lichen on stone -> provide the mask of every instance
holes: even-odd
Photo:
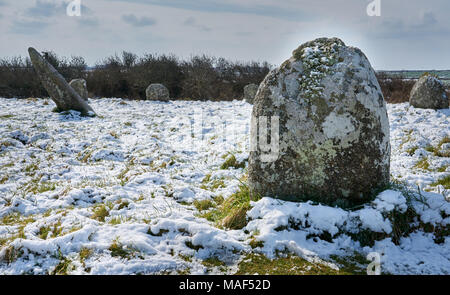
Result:
[[[346,45],[340,40],[335,38],[329,39],[325,38],[321,38],[307,43],[294,50],[293,55],[296,61],[302,62],[303,66],[303,72],[301,73],[299,78],[300,82],[300,90],[303,95],[310,98],[321,97],[324,88],[321,82],[323,78],[331,72],[332,68],[339,60],[338,53],[339,48]]]

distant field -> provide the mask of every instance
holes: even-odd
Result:
[[[450,86],[450,70],[443,70],[435,71],[431,70],[429,71],[377,71],[379,72],[383,72],[388,74],[389,75],[400,75],[406,78],[411,79],[418,79],[423,73],[427,72],[432,73],[436,75],[448,86]]]

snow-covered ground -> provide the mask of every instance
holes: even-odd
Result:
[[[340,267],[330,257],[352,255],[355,251],[364,255],[373,252],[381,253],[382,272],[396,274],[450,274],[450,238],[447,231],[438,243],[433,230],[416,230],[394,244],[390,238],[381,239],[372,246],[362,246],[349,236],[365,229],[382,234],[390,234],[397,229],[385,216],[393,212],[405,212],[409,198],[400,192],[391,189],[382,192],[370,205],[351,211],[308,203],[292,203],[266,198],[253,203],[247,214],[250,223],[242,230],[223,230],[201,216],[193,204],[193,200],[212,200],[220,196],[227,198],[238,190],[246,169],[220,169],[226,158],[233,154],[239,162],[247,159],[250,123],[251,105],[241,101],[225,102],[173,102],[125,101],[121,99],[89,100],[99,116],[95,118],[81,118],[76,113],[60,114],[51,112],[54,103],[44,100],[0,99],[0,274],[42,274],[51,273],[65,265],[69,274],[234,273],[240,260],[250,252],[262,253],[272,259],[281,251],[295,254],[315,263],[326,263],[334,268]],[[450,136],[450,109],[437,111],[415,109],[406,104],[388,105],[391,128],[392,158],[391,172],[393,180],[405,181],[412,190],[420,186],[421,194],[412,204],[423,224],[448,229],[450,225],[449,191],[437,182],[450,175],[449,143],[444,140]],[[225,262],[225,267],[209,268],[203,262],[213,256]],[[328,241],[317,238],[325,232],[334,237]],[[249,246],[256,240],[262,243],[257,248]]]

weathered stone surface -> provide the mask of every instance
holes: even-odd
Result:
[[[151,84],[146,90],[146,96],[147,100],[148,100],[169,101],[170,99],[169,91],[164,85],[160,84]]]
[[[49,94],[51,99],[56,103],[58,111],[64,111],[73,110],[81,112],[82,115],[87,115],[91,116],[96,115],[94,111],[66,81],[56,70],[53,66],[46,61],[35,49],[30,47],[28,50],[32,63],[43,85]]]
[[[257,194],[295,201],[316,200],[326,203],[344,206],[365,202],[377,189],[386,185],[389,181],[390,157],[389,125],[385,102],[374,71],[365,55],[357,48],[347,46],[339,39],[322,38],[304,44],[293,52],[293,56],[277,69],[271,71],[263,81],[255,98],[253,110],[253,118],[279,116],[279,152],[275,161],[267,162],[260,147],[250,152],[249,163],[249,187]],[[257,135],[257,125],[252,124],[251,135],[259,144],[268,140]]]
[[[88,101],[88,93],[86,80],[82,79],[73,79],[69,84],[80,96],[82,98],[86,101]]]
[[[244,100],[249,103],[252,104],[256,95],[259,86],[255,84],[249,84],[244,87]]]
[[[425,74],[418,80],[411,91],[410,98],[410,104],[416,108],[433,109],[443,109],[449,107],[449,102],[444,85],[439,79],[434,76],[429,74]]]

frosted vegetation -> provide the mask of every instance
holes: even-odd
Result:
[[[281,273],[304,274],[365,273],[368,262],[365,256],[371,252],[380,252],[382,272],[390,274],[450,274],[450,204],[447,200],[450,188],[450,148],[449,109],[439,111],[416,109],[406,104],[388,105],[392,150],[392,184],[366,205],[345,210],[312,203],[294,203],[255,196],[247,191],[246,181],[251,105],[241,101],[223,102],[175,102],[125,101],[121,99],[89,100],[99,116],[92,118],[81,117],[75,111],[62,114],[50,112],[54,105],[48,100],[0,99],[0,270],[1,274],[128,274]],[[204,124],[198,125],[199,112]]]

